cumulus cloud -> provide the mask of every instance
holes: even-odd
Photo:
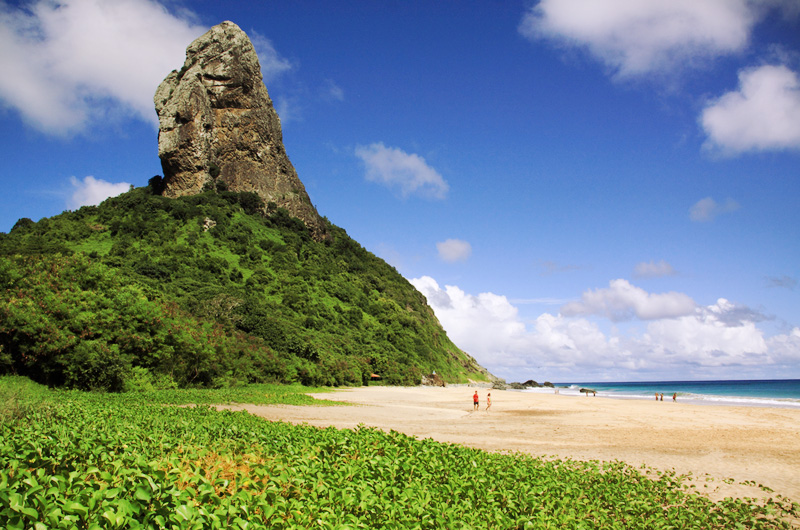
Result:
[[[119,195],[129,190],[132,184],[124,182],[118,183],[111,183],[101,179],[97,179],[92,176],[87,176],[81,181],[74,177],[70,177],[70,183],[74,189],[67,202],[67,209],[74,210],[82,206],[97,205],[107,198]]]
[[[603,289],[589,290],[583,293],[580,301],[572,302],[564,305],[560,310],[565,316],[596,315],[604,317],[616,322],[629,320],[635,317],[642,320],[651,320],[678,317],[694,313],[696,303],[686,294],[674,292],[659,294],[653,294],[635,286],[622,278],[609,282],[609,288]]]
[[[661,320],[649,324],[642,342],[654,349],[655,353],[676,357],[686,360],[697,358],[707,366],[724,366],[730,364],[750,365],[769,362],[767,344],[761,332],[754,321],[741,317],[745,316],[741,309],[721,298],[716,304],[703,308],[699,308],[696,313],[679,318]],[[730,318],[733,314],[738,312],[740,317]]]
[[[652,261],[648,262],[643,262],[636,265],[634,269],[634,276],[641,278],[651,278],[668,276],[672,276],[676,274],[675,270],[668,262],[661,260],[657,262]]]
[[[206,30],[187,19],[172,15],[160,3],[150,0],[64,0],[57,2],[38,0],[22,8],[0,4],[0,63],[5,71],[15,74],[0,76],[0,98],[6,105],[19,111],[26,122],[38,129],[51,134],[63,135],[82,130],[92,121],[106,119],[109,115],[122,113],[157,124],[152,100],[156,87],[170,71],[184,63],[186,46]]]
[[[412,284],[423,293],[453,342],[472,355],[484,366],[497,375],[512,380],[525,380],[543,373],[560,375],[569,380],[568,374],[579,370],[589,373],[600,367],[609,368],[620,366],[634,369],[637,363],[631,359],[631,352],[620,346],[618,339],[606,337],[596,324],[582,318],[573,319],[545,313],[531,322],[523,321],[517,308],[504,296],[488,293],[472,295],[455,286],[441,287],[432,277],[411,279]]]
[[[371,181],[380,183],[398,191],[403,198],[416,194],[426,198],[439,199],[444,199],[449,189],[449,185],[440,174],[426,163],[425,159],[416,154],[410,154],[398,148],[387,147],[382,143],[374,143],[368,146],[357,146],[355,150],[356,156],[361,159],[366,168],[366,178]]]
[[[710,102],[703,111],[699,121],[708,137],[706,147],[727,154],[735,154],[752,151],[800,149],[800,79],[797,73],[782,65],[766,65],[756,68],[744,70],[739,73],[739,86],[737,90],[729,92]]]
[[[612,328],[610,332],[603,332],[598,324],[584,316],[544,313],[530,320],[523,319],[518,310],[506,297],[492,293],[470,294],[455,286],[441,286],[430,276],[410,280],[412,284],[423,293],[453,342],[472,355],[492,372],[509,380],[523,380],[544,377],[557,381],[598,379],[606,377],[641,377],[676,378],[725,374],[735,376],[741,368],[795,366],[800,362],[800,328],[794,328],[788,333],[766,338],[757,323],[764,318],[760,313],[722,299],[709,306],[694,306],[679,316],[650,320],[642,334]],[[660,295],[636,293],[632,298],[656,305]],[[631,290],[617,285],[619,291]]]
[[[520,320],[517,308],[510,304],[506,297],[489,293],[474,295],[468,294],[456,286],[446,286],[442,289],[432,277],[425,276],[409,281],[425,296],[452,340],[461,347],[472,354],[479,351],[485,358],[493,353],[504,351],[516,351],[518,342],[524,339],[526,333],[525,324]]]
[[[767,339],[767,347],[774,362],[779,364],[790,365],[797,363],[800,358],[798,354],[800,351],[800,327],[795,327],[789,333],[777,335]]]
[[[465,261],[470,257],[472,250],[471,245],[465,241],[457,239],[447,239],[446,241],[435,243],[441,260],[451,263],[461,261]]]
[[[743,326],[749,323],[755,323],[773,319],[773,317],[768,316],[757,310],[738,304],[733,303],[721,297],[715,305],[705,307],[702,311],[709,312],[713,314],[714,319],[723,324],[732,327]]]
[[[738,202],[730,198],[726,199],[723,203],[717,203],[711,196],[700,200],[691,207],[689,211],[690,220],[697,222],[708,222],[713,220],[718,216],[722,214],[731,213],[739,209]]]
[[[531,40],[544,38],[568,45],[586,48],[622,78],[632,77],[660,71],[671,71],[695,64],[701,64],[704,60],[739,52],[747,45],[752,28],[765,11],[756,3],[746,0],[707,0],[700,2],[693,0],[608,0],[601,2],[593,0],[541,0],[526,13],[519,26],[520,33]]]

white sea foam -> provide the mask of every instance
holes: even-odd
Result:
[[[775,407],[800,409],[800,400],[794,399],[745,397],[737,396],[726,396],[689,394],[683,397],[684,401],[698,402],[702,404],[710,404],[736,406]]]
[[[772,407],[800,409],[800,399],[751,397],[739,396],[724,396],[718,395],[677,392],[677,400],[682,403],[703,405],[740,406],[765,407]],[[567,386],[556,386],[556,388],[543,387],[539,388],[529,388],[521,391],[526,393],[549,394],[556,394],[571,397],[586,397],[580,392],[580,388],[593,388],[590,386],[571,385]],[[597,390],[597,398],[641,400],[654,400],[655,392],[647,393],[632,391],[601,390]],[[664,392],[664,401],[672,401],[672,393]]]

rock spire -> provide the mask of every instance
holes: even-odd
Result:
[[[186,60],[180,71],[172,71],[158,87],[154,99],[159,121],[158,147],[164,176],[164,196],[174,197],[201,193],[207,184],[217,187],[222,182],[230,191],[255,191],[267,203],[273,203],[288,210],[290,214],[302,220],[317,241],[325,236],[325,224],[312,204],[308,195],[285,151],[280,121],[263,81],[257,54],[247,35],[233,22],[226,21],[214,27],[190,44],[186,53]]]

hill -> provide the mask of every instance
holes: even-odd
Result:
[[[21,218],[7,235],[0,233],[0,373],[16,373],[53,386],[113,390],[183,386],[224,386],[254,382],[298,382],[315,385],[367,384],[374,373],[388,384],[418,384],[422,376],[435,372],[448,382],[491,379],[490,374],[450,341],[424,298],[398,271],[362,247],[325,218],[327,238],[316,242],[305,224],[274,204],[265,205],[256,193],[226,191],[223,184],[196,195],[169,198],[156,195],[162,179],[154,176],[148,185],[95,205],[35,222]]]

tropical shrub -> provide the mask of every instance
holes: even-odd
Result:
[[[49,385],[86,389],[121,390],[149,377],[186,386],[214,386],[272,381],[318,385],[362,385],[373,372],[392,384],[418,384],[422,374],[435,372],[450,382],[487,378],[472,358],[457,348],[447,337],[424,298],[397,271],[349,238],[345,231],[329,223],[327,240],[314,242],[304,224],[273,204],[266,208],[255,193],[212,192],[174,199],[153,195],[163,183],[154,176],[147,188],[137,189],[93,206],[35,222],[23,219],[0,243],[0,373],[25,374]]]

